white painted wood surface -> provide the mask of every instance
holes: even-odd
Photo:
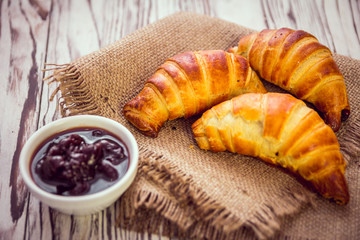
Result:
[[[68,216],[48,208],[42,204],[28,192],[20,176],[17,164],[22,145],[36,129],[60,117],[55,102],[49,102],[50,95],[54,86],[41,82],[45,74],[41,71],[45,62],[66,63],[109,44],[142,27],[168,15],[181,11],[190,11],[209,15],[233,22],[254,29],[288,27],[305,30],[311,33],[336,53],[360,59],[360,1],[356,0],[268,0],[201,0],[197,1],[183,0],[139,0],[135,1],[117,0],[100,1],[94,0],[1,0],[0,5],[0,74],[0,117],[1,121],[0,128],[0,239],[155,239],[166,239],[165,237],[152,235],[143,235],[133,232],[128,232],[115,226],[116,216],[116,204],[97,214],[81,217]]]

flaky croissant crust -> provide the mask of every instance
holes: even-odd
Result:
[[[125,118],[146,135],[156,137],[161,127],[166,121],[182,117],[186,118],[202,112],[216,104],[229,99],[240,94],[251,92],[266,92],[266,90],[255,72],[251,69],[247,60],[240,56],[220,50],[206,50],[208,51],[187,52],[171,57],[162,64],[151,78],[147,80],[142,90],[139,95],[130,101],[124,106],[123,111]]]
[[[294,30],[287,28],[279,29],[266,29],[260,32],[251,34],[240,39],[238,47],[230,50],[236,53],[240,54],[248,59],[252,68],[264,79],[273,83],[290,92],[299,98],[307,101],[313,104],[323,115],[326,122],[334,131],[338,131],[341,125],[341,121],[347,119],[350,113],[350,108],[343,76],[333,58],[330,50],[319,42],[313,35],[301,30]]]
[[[326,198],[332,198],[340,204],[346,204],[349,200],[347,184],[344,174],[346,164],[341,154],[339,145],[336,136],[332,130],[320,117],[315,111],[307,107],[304,102],[288,94],[274,93],[261,94],[253,93],[248,93],[219,104],[204,113],[192,126],[194,136],[200,148],[216,152],[221,151],[226,151],[258,157],[267,162],[284,167],[312,184],[319,193]]]

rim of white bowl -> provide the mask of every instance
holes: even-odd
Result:
[[[86,201],[92,200],[110,194],[115,191],[120,187],[130,181],[129,186],[133,180],[133,175],[136,174],[137,169],[139,152],[138,151],[138,145],[132,133],[124,126],[114,120],[100,116],[94,115],[76,115],[62,118],[45,125],[32,134],[23,147],[20,155],[19,162],[20,173],[22,176],[26,184],[30,189],[34,193],[45,197],[49,200],[68,202],[68,203]],[[33,181],[30,170],[30,163],[34,152],[39,145],[40,144],[49,137],[56,133],[45,133],[49,130],[54,127],[59,131],[49,131],[54,132],[65,131],[63,130],[79,127],[97,127],[107,130],[109,125],[110,125],[119,129],[128,139],[130,143],[126,143],[130,154],[130,163],[124,176],[117,182],[105,189],[95,193],[85,195],[73,196],[63,196],[50,193],[42,189]],[[59,129],[63,125],[76,120],[86,120],[99,121],[99,126],[94,123],[86,123],[83,125],[72,125]],[[38,139],[39,143],[32,147],[32,143]],[[110,131],[114,134],[119,137],[118,134]],[[100,123],[108,124],[108,125],[102,125]]]

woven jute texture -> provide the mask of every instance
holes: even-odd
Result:
[[[144,136],[125,120],[121,112],[123,105],[137,95],[143,87],[144,83],[167,58],[183,52],[211,49],[220,49],[225,50],[236,45],[240,37],[252,32],[252,30],[217,18],[191,13],[181,12],[167,17],[143,28],[104,48],[64,65],[58,65],[48,79],[58,84],[57,97],[63,116],[79,114],[97,114],[113,119],[123,124],[134,134],[140,149],[140,163],[135,181],[118,202],[118,225],[122,227],[138,231],[144,231],[178,237],[202,239],[284,238],[293,239],[354,239],[360,236],[359,115],[360,89],[358,81],[360,74],[360,61],[335,54],[335,59],[344,75],[351,107],[351,115],[337,134],[343,155],[348,164],[346,172],[351,198],[348,205],[340,206],[321,197],[285,171],[254,158],[226,152],[218,153],[207,152],[198,148],[191,132],[191,125],[199,116],[186,119],[179,119],[166,122],[156,139]],[[264,82],[268,91],[284,92],[280,89]]]

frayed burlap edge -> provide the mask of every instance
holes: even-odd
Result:
[[[57,101],[60,112],[63,117],[68,116],[80,114],[98,114],[99,112],[98,108],[92,94],[90,92],[88,86],[84,80],[78,67],[74,63],[66,64],[58,65],[60,64],[52,64],[46,63],[44,67],[50,66],[54,66],[51,68],[46,68],[42,71],[53,71],[52,74],[43,79],[43,81],[48,81],[49,86],[52,83],[57,82],[58,84],[57,88],[53,92],[50,97],[50,101],[53,101],[54,97],[55,97],[59,91],[61,94],[58,101]]]
[[[191,177],[187,175],[175,166],[169,166],[163,156],[154,153],[144,148],[140,148],[141,158],[137,176],[142,177],[153,183],[167,193],[166,197],[144,190],[131,189],[122,197],[118,220],[120,225],[125,228],[138,231],[144,229],[150,230],[157,232],[167,227],[170,221],[178,229],[173,233],[168,233],[170,237],[177,233],[176,237],[185,237],[196,239],[235,239],[249,235],[244,229],[248,228],[252,229],[256,236],[260,239],[265,239],[273,236],[275,232],[279,230],[283,216],[296,213],[309,202],[311,203],[314,195],[305,190],[295,193],[289,189],[285,188],[280,194],[282,196],[274,196],[278,201],[273,201],[269,200],[260,211],[256,212],[251,219],[243,221],[236,216],[230,211],[212,199],[204,192],[200,189],[196,187]],[[163,218],[163,221],[154,219],[146,214],[144,215],[143,211],[147,211]],[[141,229],[136,228],[137,223],[141,223]]]
[[[339,136],[338,137],[338,143],[339,141],[341,151],[344,157],[344,158],[349,165],[350,160],[353,159],[357,159],[360,153],[360,130],[359,132],[360,126],[360,120],[359,115],[353,117],[357,119],[351,121],[351,125],[349,122],[346,127],[347,131],[346,131]]]

